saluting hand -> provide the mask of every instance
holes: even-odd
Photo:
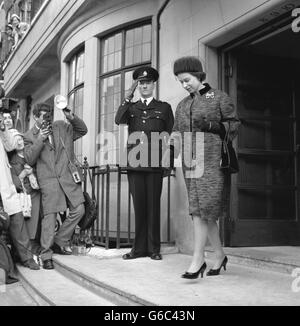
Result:
[[[126,99],[131,100],[133,98],[135,90],[138,84],[138,81],[134,81],[130,88],[129,88],[128,92],[126,96]]]

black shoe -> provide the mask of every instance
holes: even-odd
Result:
[[[182,275],[182,278],[190,279],[194,279],[198,278],[198,277],[201,272],[201,278],[203,278],[203,275],[205,270],[207,266],[205,262],[204,262],[198,271],[194,273],[186,272]]]
[[[44,261],[43,264],[43,268],[48,270],[53,269],[54,269],[54,267],[52,259],[48,259]]]
[[[139,258],[147,256],[142,254],[137,254],[130,252],[125,254],[121,257],[125,260],[134,259]]]
[[[20,281],[17,279],[17,278],[9,276],[7,276],[6,280],[6,284],[12,284]]]
[[[54,243],[51,249],[52,249],[54,253],[62,255],[72,255],[72,251],[70,250],[66,247],[62,247],[55,243]]]
[[[159,253],[152,253],[150,256],[151,259],[156,260],[162,260],[162,255]]]
[[[33,258],[32,258],[28,260],[24,262],[23,261],[23,266],[27,267],[32,270],[38,270],[40,269],[39,265],[35,262]]]
[[[222,262],[220,267],[217,269],[210,269],[207,273],[206,275],[209,276],[215,276],[220,274],[220,271],[223,266],[224,270],[226,270],[226,265],[228,261],[228,260],[227,256],[225,256]]]

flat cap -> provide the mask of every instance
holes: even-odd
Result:
[[[133,79],[136,80],[140,81],[142,80],[157,81],[159,77],[159,74],[157,70],[151,67],[147,67],[140,67],[136,69],[133,73]]]

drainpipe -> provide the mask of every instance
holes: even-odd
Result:
[[[157,23],[156,28],[157,26],[157,30],[156,37],[157,35],[156,46],[156,63],[157,69],[159,72],[160,64],[160,55],[159,57],[160,51],[160,18],[164,10],[170,1],[171,0],[166,0],[163,4],[159,10],[157,14]],[[159,86],[157,82],[157,90],[156,88],[157,99],[159,99]]]

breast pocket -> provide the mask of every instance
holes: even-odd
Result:
[[[164,131],[165,129],[165,120],[163,114],[160,112],[154,112],[151,116],[149,120],[150,123],[149,123],[151,131],[160,132]]]

